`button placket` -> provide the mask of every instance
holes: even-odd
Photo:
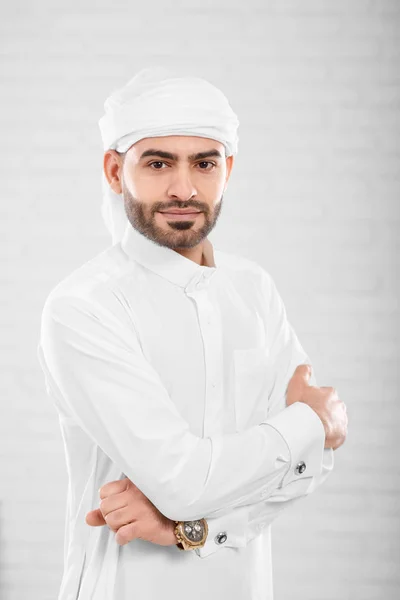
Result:
[[[205,386],[203,436],[207,437],[222,431],[223,415],[223,371],[221,322],[217,307],[211,302],[208,292],[208,287],[215,270],[198,272],[184,289],[185,293],[195,302],[203,341],[205,369]]]
[[[204,327],[202,327],[204,346],[205,363],[206,373],[206,388],[205,411],[204,435],[207,436],[221,431],[222,422],[223,400],[221,386],[223,374],[221,333],[220,329],[219,320],[214,313],[214,309],[207,296],[207,305],[204,306],[203,319]]]
[[[220,321],[218,310],[210,300],[207,289],[202,289],[195,292],[192,296],[196,304],[203,342],[205,367],[205,404],[203,434],[205,438],[216,433],[221,433],[223,418],[223,391],[222,387],[223,381],[222,340]]]

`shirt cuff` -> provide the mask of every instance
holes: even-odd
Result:
[[[287,445],[290,453],[290,465],[283,478],[280,487],[285,486],[293,481],[321,474],[325,444],[325,430],[322,421],[314,410],[304,402],[296,401],[279,413],[260,424],[272,427],[281,434]]]
[[[206,557],[225,547],[235,548],[246,546],[247,542],[246,536],[247,532],[248,516],[248,511],[244,510],[240,510],[230,509],[229,513],[220,517],[206,518],[208,526],[208,533],[205,545],[201,548],[197,548],[193,551],[201,558]]]

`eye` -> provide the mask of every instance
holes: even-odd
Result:
[[[216,164],[210,161],[201,161],[203,162],[197,164],[201,165],[202,164],[207,164],[212,166],[213,167],[217,166],[215,165]],[[211,170],[212,170],[212,168],[208,169]],[[207,170],[205,169],[200,169],[203,170]]]
[[[207,171],[205,170],[210,170],[210,171],[216,166],[215,163],[214,163],[210,161],[203,161],[197,164],[200,165],[210,165],[212,166],[208,169],[201,168],[200,170]],[[149,167],[153,167],[154,165],[164,165],[168,164],[162,161],[154,161],[148,164]],[[164,170],[161,168],[156,168],[154,167],[153,170]]]
[[[167,164],[161,161],[155,161],[148,164],[150,165],[147,166],[151,167],[156,164]],[[152,169],[155,170],[163,170],[161,169]]]

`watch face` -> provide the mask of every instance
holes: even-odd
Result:
[[[185,536],[192,542],[198,542],[202,540],[204,535],[205,528],[203,522],[199,520],[194,521],[185,521],[183,529]]]

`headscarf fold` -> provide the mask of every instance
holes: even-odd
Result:
[[[104,150],[113,149],[124,153],[135,143],[143,138],[176,135],[198,136],[217,140],[225,146],[226,156],[235,155],[238,150],[238,137],[237,132],[239,121],[223,92],[204,79],[190,76],[180,76],[162,66],[142,69],[123,87],[113,92],[104,103],[105,114],[99,121]],[[103,200],[101,210],[103,219],[112,237],[112,245],[120,241],[129,222],[124,208],[123,195],[114,193],[102,172]]]

